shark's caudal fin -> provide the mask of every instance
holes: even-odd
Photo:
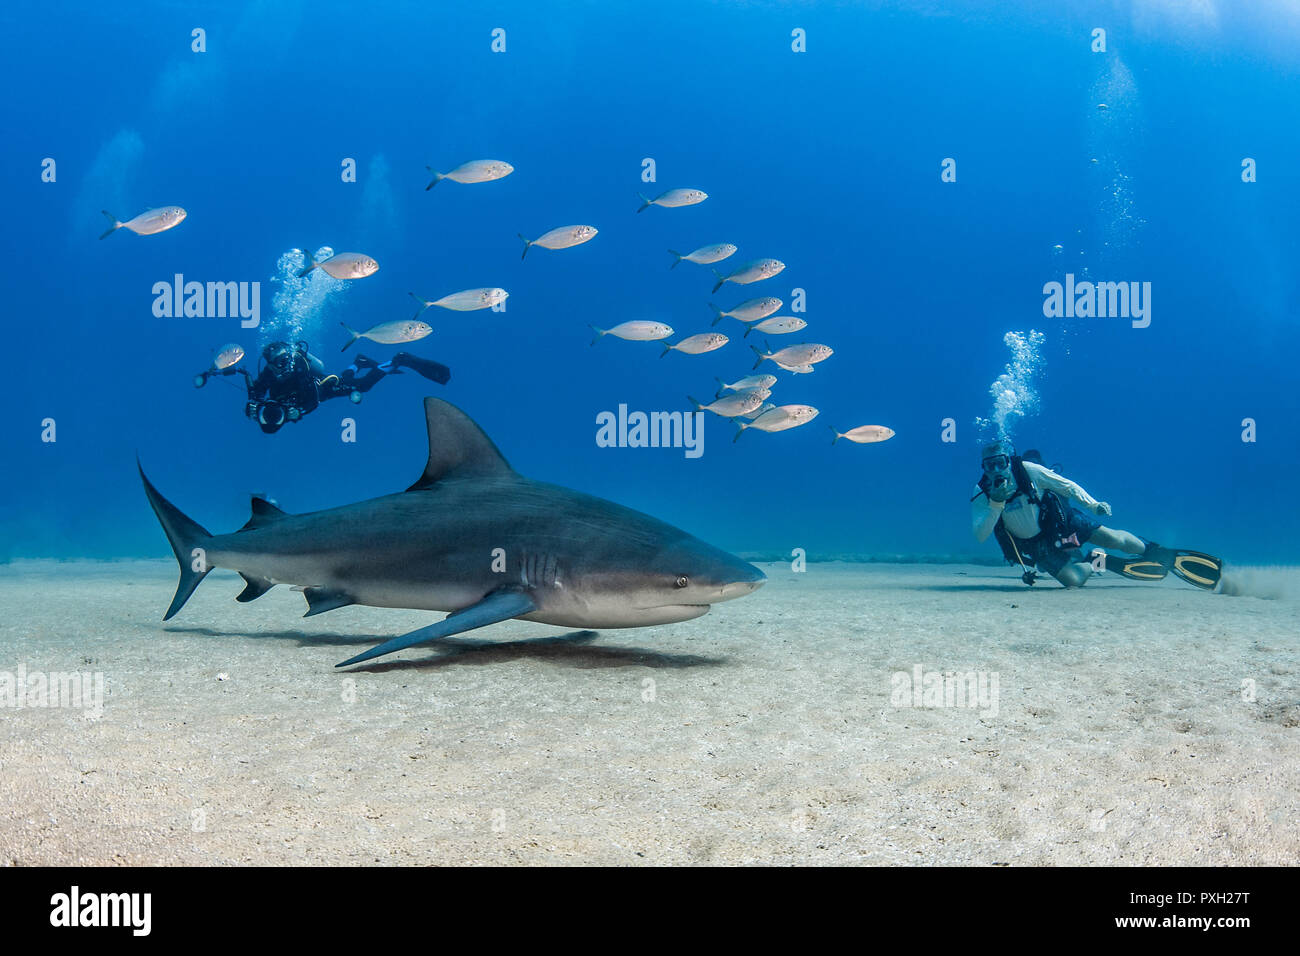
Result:
[[[144,474],[142,467],[137,460],[138,468],[148,500],[164,531],[178,561],[181,576],[172,602],[164,616],[163,621],[171,619],[182,607],[212,567],[207,562],[203,544],[212,537],[207,531],[187,516],[161,495]]]
[[[477,603],[449,615],[441,621],[392,639],[336,665],[336,667],[347,667],[418,644],[468,631],[523,615],[535,610],[537,605],[528,593],[516,590],[501,590],[490,593]]]
[[[429,488],[441,480],[468,477],[490,477],[514,475],[513,471],[495,445],[475,422],[457,407],[437,398],[425,397],[424,402],[429,448],[429,456],[423,475],[406,491],[417,491]]]
[[[112,224],[109,229],[99,236],[100,241],[106,238],[122,226],[122,223],[117,220],[113,215],[106,210],[101,210],[104,216],[106,216]]]

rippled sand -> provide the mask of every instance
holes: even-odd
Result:
[[[235,604],[239,579],[216,571],[172,623],[159,622],[175,586],[173,563],[22,563],[0,567],[4,636],[0,670],[102,672],[107,693],[100,718],[67,708],[0,709],[0,860],[7,864],[456,863],[1286,864],[1300,859],[1300,602],[1206,594],[1172,581],[1154,587],[1110,579],[1073,593],[1048,585],[1026,590],[1011,570],[954,565],[811,564],[803,575],[772,564],[765,589],[680,625],[593,634],[513,621],[343,674],[332,665],[365,647],[436,618],[424,613],[350,607],[302,621],[303,597],[281,587],[251,605]],[[996,707],[898,707],[890,692],[919,665],[926,672],[981,672],[997,681]],[[1296,571],[1258,571],[1248,591],[1293,594]]]

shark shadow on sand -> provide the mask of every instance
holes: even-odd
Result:
[[[621,667],[646,667],[654,669],[681,669],[724,666],[728,658],[664,652],[643,648],[601,646],[592,644],[599,636],[598,631],[582,630],[564,634],[509,641],[493,641],[446,638],[427,649],[438,656],[414,660],[401,660],[372,665],[359,669],[375,673],[404,669],[434,669],[456,664],[490,665],[530,659],[582,669],[597,669]],[[218,631],[211,628],[170,626],[163,629],[168,633],[191,634],[213,637],[245,636],[252,639],[295,640],[300,647],[320,646],[352,646],[369,641],[386,639],[384,635],[332,634],[288,630],[245,633]]]

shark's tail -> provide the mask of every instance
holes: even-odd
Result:
[[[344,323],[340,322],[340,325],[349,333],[350,337],[349,339],[341,349],[341,351],[344,351],[360,338],[360,334],[352,329]],[[420,313],[416,313],[418,318]]]
[[[212,537],[207,531],[187,516],[161,495],[144,474],[142,466],[137,462],[145,492],[152,508],[167,536],[180,568],[180,579],[174,597],[164,617],[164,621],[171,619],[184,605],[202,580],[211,569],[203,544]]]
[[[106,231],[99,237],[101,240],[106,238],[122,226],[122,223],[117,220],[113,215],[106,210],[102,210],[103,214],[107,217],[112,224],[108,230]]]

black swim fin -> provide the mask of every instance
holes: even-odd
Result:
[[[1189,583],[1206,590],[1214,590],[1220,582],[1222,571],[1222,561],[1210,555],[1190,550],[1176,550],[1174,554],[1173,564],[1170,570],[1176,575]]]
[[[1100,569],[1113,572],[1130,579],[1151,582],[1162,580],[1167,576],[1170,567],[1148,557],[1112,554],[1100,551],[1103,556]],[[1094,559],[1098,552],[1093,552]]]
[[[437,362],[412,355],[406,352],[398,352],[392,360],[394,368],[408,368],[430,380],[444,385],[449,381],[451,373],[448,367]]]
[[[1144,560],[1157,562],[1182,579],[1193,585],[1206,590],[1215,590],[1221,578],[1223,563],[1221,559],[1201,552],[1182,549],[1166,548],[1149,541],[1143,556]]]

